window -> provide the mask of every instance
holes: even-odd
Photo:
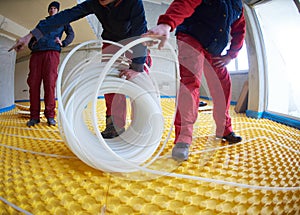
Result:
[[[227,66],[228,71],[231,73],[248,73],[249,68],[248,59],[246,43],[244,43],[244,44],[241,50],[240,50],[238,55],[237,58],[233,59]],[[226,50],[229,49],[229,44],[224,50],[222,54],[226,54]]]
[[[300,78],[299,65],[299,56],[300,44],[299,40],[300,36],[300,18],[298,10],[293,1],[279,0],[274,0],[265,4],[257,5],[255,9],[262,30],[263,40],[265,46],[267,71],[266,73],[267,81],[267,111],[272,113],[281,114],[295,118],[300,118],[300,87],[299,82]]]

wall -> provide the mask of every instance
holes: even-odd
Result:
[[[172,56],[171,51],[167,49],[161,50],[151,49],[151,54],[153,61],[153,65],[151,68],[151,75],[155,81],[160,91],[162,96],[175,96],[176,89],[176,85],[178,80],[176,74],[177,72],[175,64],[175,60]],[[29,97],[28,91],[28,87],[26,81],[29,70],[28,67],[29,60],[27,59],[23,61],[16,64],[15,91],[15,101],[28,101]],[[248,73],[240,73],[236,74],[231,74],[232,82],[232,101],[235,102],[237,101],[241,92],[244,83],[248,78]],[[71,59],[66,68],[67,71],[71,70],[77,64],[88,57],[95,54],[93,50],[81,50]],[[210,96],[206,82],[203,77],[202,85],[200,91],[201,96],[210,98]],[[67,49],[66,52],[61,53],[61,64],[68,53]],[[43,98],[43,90],[41,90],[41,98]],[[172,44],[172,40],[169,40],[173,47],[175,45]]]
[[[27,83],[27,78],[29,71],[29,58],[24,58],[23,60],[16,63],[15,79],[14,83],[15,87],[15,99],[17,102],[24,101],[28,101],[29,99],[29,89]],[[75,65],[88,58],[91,56],[95,55],[95,50],[93,49],[88,49],[90,50],[83,49],[85,50],[80,50],[71,58],[66,66],[66,71],[69,71],[74,68]],[[62,52],[60,56],[60,60],[59,69],[66,56],[69,52],[73,46],[71,47],[65,48]],[[44,96],[43,85],[41,85],[41,98],[42,100]]]
[[[248,79],[248,73],[240,73],[234,74],[235,73],[231,74],[232,84],[232,96],[231,101],[233,102],[237,102],[241,93],[244,84]]]
[[[8,49],[13,46],[14,42],[13,40],[8,37],[5,36],[0,34],[0,66],[1,64],[0,71],[0,112],[5,109],[9,109],[13,107],[14,105],[14,87],[12,83],[13,83],[14,78],[15,62],[16,54],[14,51],[8,52]]]

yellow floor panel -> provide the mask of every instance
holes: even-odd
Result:
[[[94,215],[105,214],[149,214],[162,215],[185,214],[252,214],[300,214],[300,130],[265,119],[254,119],[248,118],[243,114],[237,114],[231,109],[232,122],[235,132],[243,137],[243,142],[233,145],[229,145],[214,138],[214,124],[211,111],[207,110],[200,111],[195,127],[193,143],[189,160],[180,164],[169,158],[160,158],[150,167],[160,173],[155,175],[145,172],[125,174],[109,173],[102,172],[86,165],[71,152],[64,142],[57,127],[47,127],[46,119],[42,118],[40,124],[30,128],[26,127],[27,116],[17,112],[19,108],[0,114],[0,215],[13,214],[52,214],[59,215],[90,214]],[[174,112],[174,99],[162,99],[162,104],[166,127],[163,139],[167,136]],[[161,155],[170,155],[173,144],[174,135],[173,132]],[[105,113],[102,99],[99,112]],[[104,119],[100,123],[100,129],[104,129]],[[211,105],[211,101],[206,101]]]

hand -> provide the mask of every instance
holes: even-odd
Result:
[[[28,35],[27,33],[27,35],[23,37],[18,40],[17,41],[15,45],[11,47],[8,51],[9,52],[13,50],[16,50],[14,51],[18,52],[24,49],[24,47],[28,45],[29,42],[33,36],[30,32]]]
[[[63,46],[62,41],[58,38],[60,37],[56,37],[55,42],[57,43],[62,47]]]
[[[225,55],[221,56],[213,57],[212,59],[216,60],[215,61],[213,64],[213,66],[214,66],[218,68],[224,67],[229,64],[232,59],[229,55]]]
[[[170,35],[171,26],[170,26],[166,24],[160,24],[152,28],[146,33],[141,36],[144,37],[149,37],[156,38],[160,40],[160,42],[158,46],[158,50],[159,49],[163,48],[167,40],[169,39]],[[157,42],[153,42],[153,44],[157,44]]]
[[[127,80],[133,79],[134,78],[139,74],[141,73],[139,72],[134,71],[136,70],[128,69],[124,69],[126,70],[121,70],[119,76],[121,78],[125,78]]]

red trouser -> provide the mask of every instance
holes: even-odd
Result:
[[[125,95],[121,94],[110,93],[104,95],[105,99],[106,107],[106,116],[113,116],[114,124],[115,125],[120,128],[124,127],[126,123],[126,99]],[[108,44],[104,44],[103,47],[104,53],[115,53],[118,49],[118,48],[109,46],[108,48]],[[150,67],[152,64],[152,60],[148,52],[145,63]],[[144,69],[148,74],[148,70],[145,68]]]
[[[59,64],[60,58],[60,53],[57,51],[43,51],[37,52],[31,54],[29,65],[30,72],[28,73],[27,83],[29,87],[30,101],[30,115],[31,119],[40,119],[40,90],[42,81],[43,81],[44,91],[44,97],[45,109],[44,113],[46,118],[55,118],[55,109],[56,105],[55,98],[55,93],[56,81],[58,76],[57,69]]]
[[[217,68],[212,66],[214,61],[211,56],[201,45],[196,39],[186,34],[178,33],[177,39],[179,55],[178,55],[180,66],[180,86],[178,98],[178,106],[175,121],[175,143],[180,142],[191,143],[192,141],[193,126],[198,116],[199,90],[201,83],[202,72],[203,70],[213,101],[213,115],[216,125],[216,136],[225,136],[232,132],[231,119],[229,114],[229,110],[231,97],[231,80],[230,75],[226,68],[227,67]]]

